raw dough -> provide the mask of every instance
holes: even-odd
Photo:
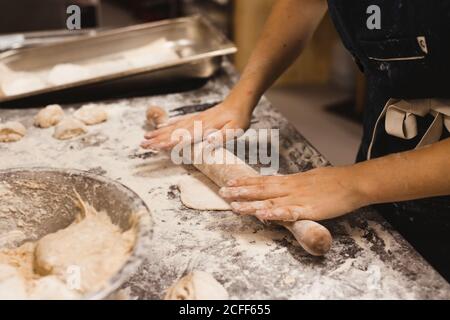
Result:
[[[87,129],[83,122],[80,121],[72,117],[66,117],[55,127],[55,131],[54,132],[53,137],[60,140],[65,140],[70,139],[83,134],[87,133]]]
[[[74,266],[79,268],[81,276],[81,291],[86,292],[98,290],[115,274],[126,261],[131,252],[135,239],[133,230],[122,233],[119,227],[113,224],[106,212],[98,212],[90,206],[83,203],[82,213],[73,224],[66,228],[44,237],[38,241],[35,251],[35,264],[34,268],[37,274],[44,276],[49,274],[64,277],[68,269]]]
[[[168,115],[166,111],[160,107],[156,106],[149,106],[146,112],[146,116],[148,124],[152,126],[153,128],[157,128],[161,125],[167,122],[169,119]]]
[[[2,90],[6,96],[11,96],[31,92],[43,89],[47,86],[46,83],[37,76],[31,74],[23,73],[24,74],[19,74],[9,77],[2,81]]]
[[[80,299],[81,297],[79,293],[69,288],[66,283],[65,283],[56,276],[47,276],[39,279],[34,282],[33,286],[30,291],[28,298],[34,300],[71,300]]]
[[[202,271],[193,271],[193,272],[182,278],[176,283],[168,289],[164,300],[229,300],[229,295],[225,288],[210,274]]]
[[[168,42],[165,38],[161,38],[147,45],[134,49],[122,52],[123,58],[129,63],[132,68],[139,68],[151,66],[159,64],[180,60],[178,55],[169,41]]]
[[[222,198],[218,194],[219,188],[212,181],[202,174],[199,174],[194,176],[188,176],[184,177],[179,181],[178,185],[180,192],[180,197],[183,204],[189,208],[199,210],[205,210],[226,211],[231,210],[230,205]]]
[[[73,64],[60,64],[53,67],[49,73],[47,79],[50,84],[55,85],[62,85],[77,82],[89,78],[91,75],[89,69],[85,67],[79,65]]]
[[[0,124],[0,142],[14,142],[18,141],[24,137],[22,136],[25,136],[27,130],[26,129],[21,123],[17,122],[6,122],[8,123]]]
[[[107,113],[104,108],[104,107],[94,104],[88,104],[83,106],[74,113],[74,117],[83,122],[87,125],[93,125],[106,121],[108,117]]]
[[[119,227],[113,224],[106,212],[98,212],[79,198],[81,212],[73,223],[66,228],[45,236],[35,243],[28,242],[17,248],[0,250],[0,299],[77,299],[88,293],[95,291],[103,287],[107,282],[123,265],[130,255],[135,242],[136,232],[134,227],[123,233]],[[72,282],[66,277],[74,274],[68,270],[79,270],[80,279],[79,288],[75,288],[68,286]]]
[[[24,279],[16,268],[7,264],[0,264],[0,300],[21,300],[27,297],[25,280]]]
[[[34,120],[34,122],[35,126],[43,128],[48,128],[57,124],[62,120],[64,116],[64,112],[60,105],[55,104],[53,105],[49,105],[43,109],[39,111]]]

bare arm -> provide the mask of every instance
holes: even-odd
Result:
[[[260,219],[271,220],[323,220],[340,216],[367,205],[410,200],[438,196],[450,195],[450,138],[421,149],[391,155],[345,167],[333,167],[319,168],[306,172],[293,175],[255,178],[244,178],[229,182],[229,187],[221,189],[221,195],[232,201],[233,210],[239,213],[257,215]]]
[[[436,196],[450,195],[450,138],[417,150],[394,154],[369,161],[364,162],[354,165],[354,171],[355,177],[359,184],[359,188],[363,193],[364,203],[371,204],[399,201],[403,201]]]
[[[283,72],[292,64],[302,51],[311,38],[318,25],[322,19],[327,9],[327,5],[325,0],[279,0],[275,4],[262,32],[258,42],[247,65],[243,71],[241,79],[232,92],[241,98],[248,97],[248,105],[253,107],[264,93]]]
[[[190,116],[171,123],[166,127],[150,132],[145,135],[146,140],[140,145],[144,148],[165,149],[171,149],[177,142],[171,139],[173,132],[178,129],[187,129],[193,137],[194,132],[193,121],[201,121],[204,129],[214,129],[223,132],[227,129],[248,129],[252,112],[263,94],[270,86],[293,62],[298,56],[309,40],[326,12],[327,6],[326,0],[277,0],[260,37],[257,45],[239,81],[224,102],[206,111],[194,116]],[[195,141],[204,137],[194,137]]]

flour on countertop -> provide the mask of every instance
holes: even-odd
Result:
[[[123,183],[137,193],[149,206],[154,222],[153,247],[148,254],[148,260],[124,286],[131,289],[133,295],[143,299],[160,299],[171,284],[182,276],[192,259],[196,259],[195,269],[207,271],[223,284],[232,299],[273,299],[344,298],[348,299],[392,297],[396,299],[411,298],[450,298],[449,285],[428,265],[373,210],[361,210],[356,214],[326,224],[334,238],[333,246],[325,258],[312,257],[304,252],[289,233],[281,227],[262,224],[251,217],[243,217],[228,211],[211,213],[185,208],[180,202],[174,187],[183,176],[196,171],[190,166],[174,166],[167,155],[145,152],[138,147],[147,128],[145,124],[145,112],[149,105],[158,105],[169,110],[185,105],[221,101],[226,95],[236,79],[229,76],[229,64],[225,64],[222,73],[198,90],[173,94],[102,102],[108,111],[109,121],[92,128],[87,135],[68,141],[58,141],[51,138],[51,130],[32,128],[32,118],[19,110],[0,110],[0,115],[6,120],[18,120],[24,123],[30,131],[19,143],[0,145],[1,158],[0,169],[37,166],[71,168],[96,172]],[[259,128],[280,127],[281,174],[305,170],[329,164],[264,98],[253,114],[257,122],[251,127]],[[377,230],[366,222],[370,221],[381,227]],[[0,214],[8,218],[8,211]],[[4,230],[0,221],[0,234]],[[385,248],[389,242],[389,253]]]

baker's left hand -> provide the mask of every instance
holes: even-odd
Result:
[[[244,177],[228,182],[226,187],[221,188],[220,195],[227,200],[232,201],[231,206],[236,213],[247,215],[254,215],[263,220],[293,221],[302,220],[311,220],[318,221],[338,217],[366,205],[365,198],[355,182],[355,177],[352,173],[352,166],[347,167],[332,167],[318,168],[302,173],[284,176],[256,177]]]

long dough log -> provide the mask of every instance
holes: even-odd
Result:
[[[217,157],[215,162],[205,163],[203,156],[203,152],[199,152],[196,157],[195,149],[199,150],[201,149],[205,150],[204,146],[200,143],[195,145],[191,150],[188,161],[193,161],[193,165],[200,171],[220,187],[225,186],[227,181],[241,177],[248,176],[260,176],[257,172],[243,161],[227,150],[222,148],[215,149],[224,153],[221,157]],[[323,256],[330,250],[332,242],[332,237],[328,229],[318,223],[308,220],[303,220],[292,223],[290,222],[277,222],[286,228],[291,232],[302,247],[310,254],[316,256]],[[158,125],[167,120],[167,114],[164,109],[157,107],[150,107],[147,112],[147,120],[152,120]]]
[[[193,165],[220,187],[225,186],[227,181],[242,177],[255,177],[260,175],[256,171],[239,158],[227,150],[222,148],[217,148],[215,152],[219,152],[220,156],[215,157],[216,162],[206,163],[201,159],[202,155],[200,148],[204,149],[202,144],[197,144],[192,150],[191,158],[195,159]],[[292,223],[290,222],[277,222],[281,225],[285,227],[291,232],[302,247],[310,254],[316,256],[323,256],[330,250],[332,242],[332,237],[328,229],[316,222],[308,220],[303,220]],[[198,150],[196,156],[194,149]],[[226,160],[226,165],[224,160]]]

